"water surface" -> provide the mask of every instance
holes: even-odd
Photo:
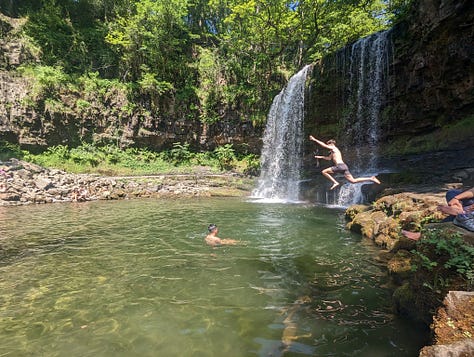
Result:
[[[380,287],[386,282],[385,272],[373,261],[374,248],[345,229],[342,211],[302,204],[264,204],[227,199],[139,200],[111,202],[96,202],[0,208],[0,356],[409,356],[416,356],[420,347],[426,342],[426,333],[417,326],[394,316],[390,309],[390,292]],[[206,246],[203,241],[208,223],[216,223],[220,228],[219,236],[241,240],[242,245],[213,248]]]

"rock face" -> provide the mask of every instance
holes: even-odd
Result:
[[[424,347],[420,353],[420,357],[457,357],[470,356],[474,355],[474,292],[454,291],[450,291],[444,300],[443,307],[440,308],[434,318],[432,329],[435,334],[435,345]]]
[[[388,35],[390,64],[384,80],[383,93],[374,109],[378,131],[379,154],[382,158],[395,155],[401,151],[408,153],[432,152],[439,150],[463,150],[457,154],[472,161],[474,154],[474,143],[471,138],[474,133],[474,34],[474,2],[467,0],[416,0],[409,20],[396,26]],[[344,146],[352,146],[355,139],[351,133],[353,127],[367,125],[363,120],[371,120],[366,114],[359,122],[346,125],[348,117],[354,116],[351,106],[353,92],[361,89],[361,84],[352,85],[351,64],[354,59],[350,49],[345,48],[315,65],[311,85],[310,99],[307,106],[306,132],[327,139],[334,137]],[[366,145],[370,146],[370,134],[367,129],[364,133]],[[307,145],[307,154],[314,149],[314,145]],[[357,51],[357,43],[352,46],[353,51]],[[363,103],[362,109],[372,103]],[[375,81],[370,76],[365,81]],[[352,150],[345,150],[349,156]],[[440,162],[449,164],[448,160]],[[358,150],[365,149],[358,146]],[[369,148],[368,153],[374,150]]]
[[[446,0],[442,1],[420,0],[415,17],[415,21],[409,25],[396,28],[394,33],[395,59],[393,65],[393,80],[390,86],[390,96],[386,107],[393,112],[395,119],[384,128],[388,137],[403,135],[411,136],[435,130],[441,125],[454,124],[457,118],[461,118],[474,112],[473,90],[474,86],[474,45],[472,41],[474,37],[474,2],[467,0]],[[410,48],[404,47],[408,43],[414,44]]]

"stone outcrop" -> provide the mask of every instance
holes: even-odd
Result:
[[[390,90],[390,98],[386,106],[395,116],[384,128],[388,137],[404,135],[412,137],[420,133],[432,132],[444,125],[456,123],[456,118],[462,118],[474,112],[474,103],[472,90],[474,86],[474,46],[472,40],[474,36],[474,3],[469,0],[419,0],[411,23],[396,29],[394,34],[395,58],[393,65],[393,79]]]
[[[433,326],[435,345],[424,347],[420,353],[420,357],[457,357],[470,356],[474,355],[474,292],[454,291],[450,291],[444,300],[443,305],[438,311],[434,318]]]

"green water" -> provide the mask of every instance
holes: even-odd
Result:
[[[308,205],[261,204],[235,199],[183,199],[179,200],[146,200],[12,207],[0,209],[0,356],[336,356],[416,356],[420,347],[426,342],[426,331],[391,314],[389,291],[379,287],[387,281],[384,271],[373,262],[374,247],[345,230],[342,211]],[[211,248],[202,242],[209,222],[220,226],[219,236],[241,240],[245,245]]]

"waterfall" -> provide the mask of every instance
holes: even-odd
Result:
[[[287,85],[274,99],[267,118],[267,123],[264,134],[261,158],[261,174],[258,181],[257,188],[253,191],[252,197],[288,201],[297,201],[299,197],[299,185],[302,162],[304,134],[303,130],[305,85],[308,72],[311,66],[307,65],[290,79]]]
[[[378,172],[378,160],[377,145],[379,141],[381,108],[386,97],[390,60],[392,51],[391,30],[380,32],[359,40],[352,45],[347,53],[351,57],[344,62],[349,63],[348,78],[349,85],[347,89],[347,105],[343,121],[344,131],[347,135],[345,141],[353,148],[356,155],[349,164],[354,177],[363,176],[372,176]],[[362,184],[350,184],[346,183],[340,188],[337,204],[343,206],[360,203],[364,200],[361,189]]]

